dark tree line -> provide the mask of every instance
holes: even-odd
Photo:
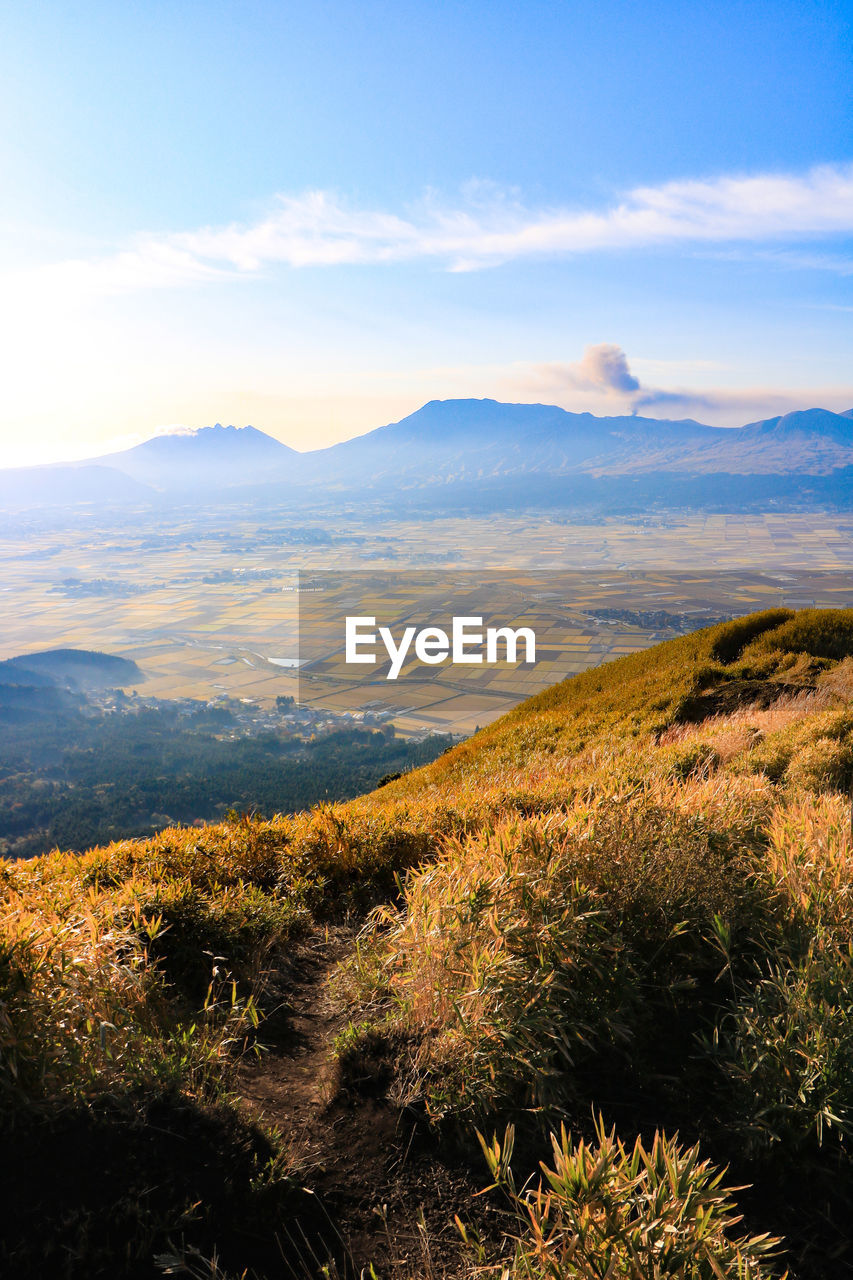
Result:
[[[308,738],[287,728],[248,733],[229,709],[163,701],[156,705],[100,710],[81,696],[50,689],[9,688],[0,696],[0,850],[8,856],[27,857],[57,847],[76,851],[121,838],[146,835],[167,824],[218,820],[230,809],[269,816],[308,808],[320,801],[347,799],[374,788],[381,779],[428,762],[452,744],[449,737],[436,735],[416,744],[396,737],[390,728],[340,728]]]

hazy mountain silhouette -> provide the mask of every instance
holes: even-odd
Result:
[[[216,425],[194,431],[160,435],[128,450],[99,458],[98,463],[117,469],[137,481],[157,489],[168,491],[264,483],[279,475],[284,479],[288,466],[299,456],[295,450],[251,426],[241,427]]]
[[[853,465],[853,410],[838,414],[819,408],[792,412],[741,427],[719,431],[714,438],[694,448],[685,440],[684,447],[672,452],[645,452],[638,455],[628,467],[603,467],[599,474],[620,474],[645,472],[676,471],[683,473],[716,473],[778,475],[826,475],[840,468]]]
[[[536,404],[509,404],[486,400],[431,401],[407,418],[337,445],[301,457],[299,474],[301,478],[342,485],[380,483],[392,478],[409,487],[526,474],[566,475],[591,468],[598,461],[611,463],[652,447],[700,446],[715,439],[720,430],[688,420],[677,422],[628,416],[600,418],[588,413],[574,414],[555,406]]]
[[[316,497],[404,494],[416,508],[457,502],[490,507],[617,500],[685,505],[717,504],[737,492],[739,506],[754,496],[759,502],[853,503],[853,409],[840,414],[819,408],[798,411],[729,429],[694,422],[631,416],[598,417],[541,404],[509,404],[487,399],[432,401],[406,418],[328,448],[299,453],[254,427],[217,426],[156,437],[134,448],[83,463],[0,472],[0,503],[11,506],[196,498],[216,493],[308,502]]]

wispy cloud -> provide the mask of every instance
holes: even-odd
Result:
[[[156,236],[142,235],[114,254],[41,268],[43,282],[77,295],[122,293],[139,289],[186,286],[214,280],[251,277],[279,265],[298,268],[428,260],[452,271],[476,270],[513,260],[677,244],[760,244],[853,234],[853,164],[819,166],[803,174],[728,175],[706,180],[687,180],[636,188],[603,209],[529,208],[518,198],[481,183],[466,192],[458,207],[446,206],[432,197],[406,213],[354,208],[335,195],[322,191],[277,196],[269,213],[255,221]],[[797,264],[847,271],[847,259],[801,255]]]
[[[756,247],[708,250],[706,254],[714,259],[736,261],[760,261],[787,270],[824,271],[843,277],[853,275],[853,257],[844,254],[786,248],[775,248],[761,249]]]

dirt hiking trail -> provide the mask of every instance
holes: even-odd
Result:
[[[261,1027],[262,1054],[241,1068],[236,1088],[248,1117],[276,1127],[293,1156],[299,1181],[313,1193],[317,1209],[310,1222],[297,1216],[285,1225],[280,1243],[286,1276],[315,1280],[327,1265],[332,1276],[344,1280],[369,1280],[372,1265],[379,1280],[450,1280],[463,1274],[454,1213],[469,1221],[490,1212],[482,1200],[473,1198],[487,1180],[487,1170],[472,1166],[471,1155],[444,1148],[416,1113],[395,1105],[386,1097],[382,1073],[359,1083],[357,1091],[342,1088],[334,1041],[349,1019],[331,993],[331,979],[355,948],[353,931],[338,930],[302,946],[278,977],[283,995],[283,1016],[273,1038]]]

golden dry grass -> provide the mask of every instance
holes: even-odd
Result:
[[[695,1131],[708,1124],[716,1149],[766,1171],[768,1158],[848,1187],[848,1141],[853,1135],[853,1026],[849,790],[853,778],[852,613],[769,613],[634,654],[541,694],[432,764],[352,803],[322,806],[295,817],[168,831],[75,856],[59,852],[0,870],[0,1083],[4,1107],[126,1088],[180,1088],[199,1095],[216,1088],[263,1008],[267,979],[297,936],[331,917],[385,903],[373,916],[348,978],[355,1008],[348,1053],[363,1035],[385,1037],[396,1056],[395,1095],[440,1117],[489,1119],[509,1112],[547,1119],[585,1114],[602,1078],[626,1115],[667,1110]],[[758,681],[771,688],[769,697],[735,706],[738,688],[753,692]],[[698,724],[690,709],[710,698],[708,715]]]

